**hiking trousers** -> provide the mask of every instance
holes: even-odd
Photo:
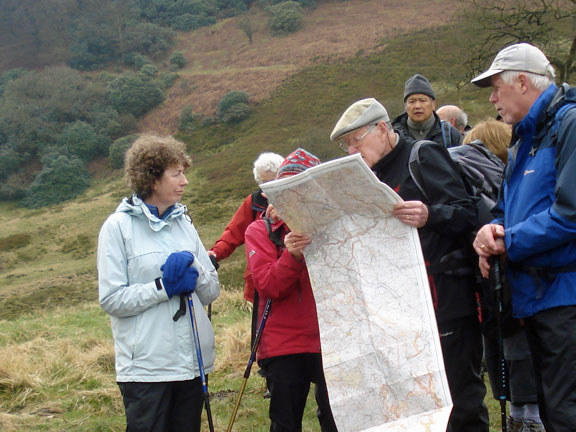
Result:
[[[486,388],[480,374],[483,348],[481,330],[477,315],[470,316],[437,323],[439,332],[447,378],[453,402],[453,407],[448,426],[447,432],[489,432],[488,410],[484,402]]]
[[[322,432],[337,432],[329,403],[328,395],[323,371],[321,354],[311,353],[305,353],[273,357],[261,360],[259,364],[264,371],[268,388],[271,393],[269,415],[271,421],[270,432],[300,432],[302,428],[302,419],[311,383],[315,383],[315,398],[318,406],[317,414]]]
[[[124,401],[127,425],[126,432],[200,432],[202,410],[204,401],[204,397],[200,377],[190,380],[182,381],[150,383],[146,382],[128,382],[118,383]]]
[[[564,306],[542,311],[524,320],[527,334],[533,358],[541,419],[547,431],[554,432],[573,432],[576,428],[576,306]]]

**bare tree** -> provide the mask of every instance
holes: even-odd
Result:
[[[528,42],[536,45],[544,51],[557,70],[559,78],[563,81],[569,81],[574,68],[576,57],[576,0],[510,0],[506,1],[498,0],[469,0],[471,7],[466,10],[471,22],[475,22],[478,26],[477,30],[483,34],[483,42],[477,49],[475,56],[477,60],[492,58],[496,52],[506,45],[519,42]],[[474,60],[471,55],[470,61]]]

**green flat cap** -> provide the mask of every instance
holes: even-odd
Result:
[[[373,98],[366,98],[358,101],[351,105],[342,115],[336,124],[330,136],[331,141],[335,141],[345,135],[355,130],[364,126],[378,123],[382,121],[389,122],[390,120],[388,113],[383,105]]]

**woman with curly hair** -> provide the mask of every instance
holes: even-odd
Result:
[[[126,180],[133,193],[131,197],[124,198],[116,210],[103,224],[98,241],[99,300],[102,307],[110,316],[115,348],[117,381],[124,401],[128,432],[199,431],[204,398],[190,318],[181,316],[186,313],[185,296],[191,294],[194,305],[207,305],[215,300],[219,294],[218,277],[184,205],[179,202],[188,183],[185,173],[192,163],[185,152],[184,144],[170,137],[145,135],[138,138],[127,152],[125,162]],[[203,307],[197,307],[195,311],[205,373],[213,371],[215,353],[213,329]]]

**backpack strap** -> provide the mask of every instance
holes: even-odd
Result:
[[[260,189],[251,194],[251,199],[252,203],[251,207],[253,214],[252,220],[256,220],[259,214],[263,213],[267,209],[268,203],[267,199],[262,196],[262,192]]]
[[[280,255],[284,248],[284,243],[283,239],[284,229],[280,228],[274,231],[272,229],[272,222],[269,218],[265,217],[263,219],[265,222],[267,229],[269,238],[276,247],[278,251],[278,255]]]
[[[408,167],[410,175],[412,179],[426,200],[428,200],[428,196],[424,188],[424,183],[423,178],[420,167],[420,162],[419,151],[422,145],[423,145],[430,141],[424,140],[420,140],[415,142],[411,150],[409,160]]]
[[[551,144],[552,148],[556,146],[558,135],[558,130],[563,119],[569,110],[576,107],[576,88],[571,87],[567,84],[562,85],[563,96],[562,100],[557,103],[547,114],[548,118],[545,129],[550,130]],[[530,153],[531,156],[535,156],[540,146],[533,144]]]
[[[265,222],[269,238],[276,247],[277,251],[277,256],[280,257],[284,248],[283,238],[284,228],[280,228],[276,231],[272,231],[272,221],[267,217],[263,217],[264,222]],[[254,346],[256,335],[258,330],[259,318],[258,320],[259,310],[259,296],[258,291],[256,288],[254,291],[254,298],[252,311],[251,326],[251,346]]]
[[[450,124],[442,119],[441,124],[441,129],[444,146],[445,148],[449,148],[453,146],[452,139],[452,135],[450,129]],[[449,143],[448,141],[449,138]]]
[[[551,139],[553,143],[553,146],[555,146],[557,142],[558,134],[559,127],[563,119],[569,110],[576,107],[576,102],[567,102],[555,113],[554,120],[551,127]]]

